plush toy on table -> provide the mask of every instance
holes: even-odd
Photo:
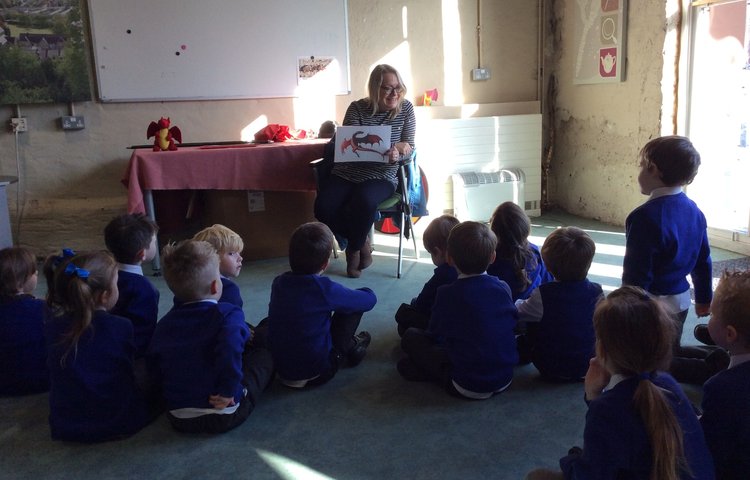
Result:
[[[155,137],[153,151],[173,151],[178,149],[174,142],[182,143],[181,130],[176,126],[170,127],[170,118],[161,117],[159,121],[157,122],[152,121],[147,130],[147,138]]]

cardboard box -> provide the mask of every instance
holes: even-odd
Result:
[[[253,260],[288,256],[288,240],[294,230],[302,223],[314,221],[313,209],[316,192],[264,192],[261,200],[258,195],[254,195],[249,199],[247,191],[211,190],[202,192],[205,196],[203,210],[204,223],[209,226],[215,223],[220,223],[235,231],[242,237],[244,244],[243,259]],[[250,208],[263,210],[250,211]]]

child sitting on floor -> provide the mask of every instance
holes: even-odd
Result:
[[[378,300],[372,290],[366,287],[351,290],[321,275],[328,266],[329,257],[333,248],[333,234],[324,223],[312,222],[299,226],[291,236],[289,248],[289,261],[291,270],[275,278],[272,285],[268,317],[258,328],[263,331],[263,325],[268,324],[268,344],[273,356],[279,379],[285,385],[297,388],[320,385],[332,379],[340,366],[356,366],[362,361],[371,340],[369,332],[363,331],[355,335],[363,313],[372,309]]]
[[[529,473],[526,480],[549,479],[655,479],[664,480],[693,479],[710,480],[714,478],[713,463],[694,409],[679,384],[668,374],[661,371],[669,365],[675,331],[674,322],[659,303],[638,287],[626,286],[614,291],[596,307],[593,326],[596,334],[596,357],[592,359],[584,383],[585,397],[588,407],[584,431],[583,448],[573,447],[568,455],[560,460],[561,471],[539,470]]]
[[[272,379],[273,365],[270,353],[262,347],[250,345],[251,335],[242,310],[236,305],[219,301],[222,295],[222,282],[219,270],[219,256],[212,245],[205,241],[187,240],[164,248],[163,261],[164,277],[170,289],[182,302],[172,308],[158,323],[149,349],[148,360],[155,377],[159,378],[167,408],[167,418],[176,430],[189,433],[222,433],[238,426],[244,422],[257,404],[261,393]]]
[[[50,257],[45,263],[45,274],[53,280],[48,286],[48,305],[52,313],[45,326],[50,374],[49,421],[52,438],[59,440],[93,442],[122,438],[134,434],[153,420],[158,412],[158,403],[150,400],[138,389],[134,371],[135,344],[132,324],[128,319],[107,313],[118,300],[117,264],[109,252],[99,251],[66,257]]]
[[[728,350],[731,357],[729,368],[716,374],[704,384],[702,405],[703,413],[701,420],[708,446],[712,453],[716,469],[716,478],[724,480],[737,480],[747,478],[750,466],[750,271],[723,274],[714,294],[708,326],[711,338],[721,347]]]
[[[231,278],[235,278],[239,276],[242,266],[242,258],[241,253],[244,248],[244,243],[239,234],[224,226],[219,224],[215,224],[194,235],[193,239],[210,243],[217,250],[220,260],[220,270],[223,292],[219,301],[224,302],[231,303],[241,308],[244,306],[239,287]]]
[[[49,390],[49,372],[46,366],[46,352],[44,334],[45,301],[34,298],[32,294],[37,285],[38,273],[36,259],[32,251],[24,247],[10,247],[0,250],[0,395],[22,395],[43,392]]]
[[[118,281],[119,299],[110,313],[130,319],[133,324],[137,354],[140,358],[145,354],[157,323],[160,293],[143,274],[142,263],[153,260],[157,251],[157,235],[158,228],[154,222],[143,214],[124,214],[116,217],[109,222],[104,231],[105,244],[118,263]]]
[[[540,285],[552,281],[551,275],[547,272],[538,247],[527,240],[531,230],[530,220],[526,214],[519,206],[512,202],[504,202],[495,209],[490,221],[491,228],[497,238],[497,246],[496,257],[492,264],[487,268],[487,273],[497,277],[508,284],[511,289],[514,301],[528,298],[532,291]]]
[[[458,219],[451,215],[443,215],[432,220],[423,233],[423,243],[425,248],[431,256],[432,262],[436,267],[431,278],[425,284],[419,295],[408,304],[401,304],[395,316],[399,335],[402,336],[405,331],[411,327],[426,329],[429,323],[432,307],[438,287],[451,283],[456,280],[458,274],[455,268],[447,262],[447,240],[451,229],[460,223]]]
[[[517,314],[508,285],[494,276],[486,274],[486,268],[495,258],[496,239],[491,230],[481,222],[462,222],[451,230],[448,240],[447,259],[460,272],[457,281],[438,289],[428,329],[408,328],[402,338],[401,345],[406,356],[397,363],[398,371],[406,380],[419,381],[430,380],[436,382],[452,394],[463,398],[485,399],[508,388],[513,378],[513,367],[518,361],[514,331]]]
[[[595,306],[603,297],[601,285],[591,282],[586,278],[595,253],[595,243],[587,233],[577,227],[563,227],[550,232],[542,247],[541,254],[548,271],[554,276],[555,281],[543,284],[534,290],[528,299],[515,301],[519,314],[519,326],[527,332],[517,338],[520,362],[532,361],[544,378],[561,381],[582,380],[588,368],[590,358],[594,356],[594,333],[592,319]]]

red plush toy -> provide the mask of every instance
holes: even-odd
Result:
[[[178,143],[182,143],[182,138],[180,129],[176,126],[170,127],[170,118],[161,117],[159,121],[157,122],[152,121],[147,130],[147,138],[155,137],[153,151],[172,151],[177,150],[177,146],[175,144],[175,139]]]

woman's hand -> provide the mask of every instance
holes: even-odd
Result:
[[[396,146],[394,146],[386,152],[388,163],[392,164],[397,162],[400,158],[400,153]]]
[[[394,148],[398,150],[399,154],[403,156],[410,156],[413,150],[410,144],[406,142],[399,142],[394,145]]]

